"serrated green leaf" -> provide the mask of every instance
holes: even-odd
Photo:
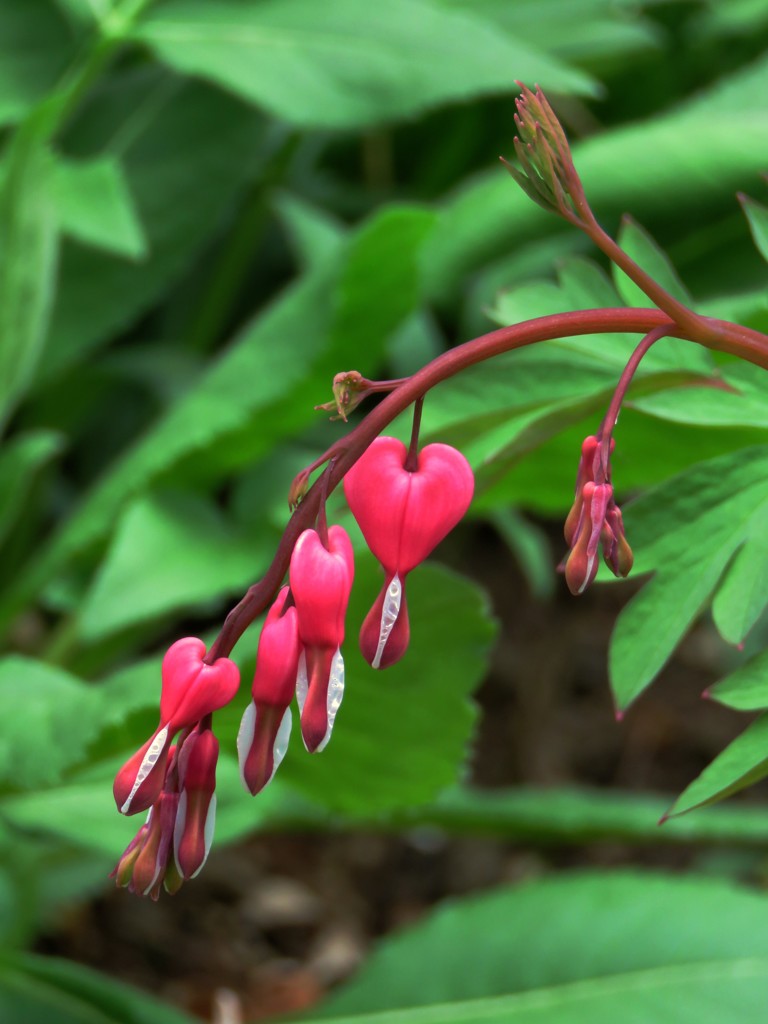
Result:
[[[626,296],[620,296],[599,267],[590,260],[580,257],[572,257],[563,261],[558,271],[558,285],[548,281],[531,281],[502,292],[490,314],[497,323],[504,325],[559,312],[620,306],[625,304]],[[707,373],[710,366],[707,353],[700,355],[699,346],[678,339],[664,338],[651,348],[638,368],[638,378],[651,371],[675,369]],[[547,343],[548,347],[566,348],[581,352],[622,369],[640,340],[633,334],[607,333],[558,339]],[[648,306],[647,298],[641,305]]]
[[[748,221],[755,244],[763,257],[768,261],[768,208],[747,196],[741,195],[740,200],[743,209]]]
[[[57,166],[54,187],[58,212],[62,231],[88,245],[134,259],[144,256],[147,251],[147,241],[120,164],[114,156],[105,156],[90,161],[74,162],[60,162]]]
[[[51,309],[56,283],[57,244],[58,240],[55,208],[52,197],[52,158],[35,121],[29,121],[13,137],[0,184],[0,428],[33,382],[46,343]]]
[[[708,690],[708,696],[727,706],[744,711],[756,711],[768,708],[768,651],[763,651],[728,675]]]
[[[0,661],[0,716],[7,722],[13,722],[13,730],[5,730],[0,751],[0,781],[7,787],[27,789],[56,783],[64,770],[82,760],[88,743],[96,736],[100,728],[100,704],[97,692],[62,670],[25,657],[10,655]]]
[[[617,240],[622,249],[676,299],[689,306],[692,301],[667,255],[660,247],[647,230],[626,214],[622,220]],[[621,270],[612,263],[612,271],[614,283],[625,304],[629,306],[647,307],[650,303],[647,295]]]
[[[760,1000],[750,1012],[751,1000],[768,987],[768,937],[760,894],[705,878],[674,878],[639,872],[589,872],[552,878],[447,902],[423,922],[385,942],[356,977],[323,1005],[321,1018],[357,1022],[376,1011],[378,1021],[453,1022],[505,1021],[568,1024],[612,1021],[719,1022],[726,1006],[733,1006],[757,1024],[763,1009]],[[718,977],[719,985],[707,984],[712,974]]]
[[[127,508],[118,525],[111,545],[84,600],[79,620],[83,639],[90,642],[101,639],[113,632],[177,611],[220,601],[223,597],[241,592],[257,579],[271,555],[272,539],[267,533],[259,542],[233,529],[210,500],[195,495],[176,493],[139,499]]]
[[[675,802],[669,812],[670,816],[684,813],[697,807],[706,806],[729,796],[759,781],[768,775],[768,715],[762,715],[723,750],[686,789]]]
[[[625,518],[627,537],[635,552],[637,573],[656,569],[657,575],[621,612],[611,642],[609,661],[613,689],[619,708],[625,707],[653,680],[716,587],[721,575],[736,549],[759,527],[768,505],[768,449],[760,446],[697,465],[627,506]]]
[[[761,524],[756,533],[749,536],[729,566],[714,598],[712,606],[713,617],[718,630],[725,640],[734,644],[740,644],[757,620],[768,603],[768,539]]]
[[[693,302],[667,255],[645,229],[630,217],[625,215],[622,220],[617,240],[622,249],[644,270],[674,298],[691,308]],[[675,338],[662,338],[656,346],[670,355],[678,365],[705,373],[713,367],[712,359],[708,351],[701,346]],[[612,264],[613,281],[623,301],[627,306],[648,307],[652,300],[616,265]]]
[[[743,362],[723,365],[718,371],[722,386],[704,386],[697,388],[672,388],[657,394],[632,398],[632,405],[644,412],[670,421],[705,426],[744,426],[768,428],[768,393],[765,386],[765,370],[755,365]]]
[[[609,661],[611,684],[618,709],[625,709],[655,679],[687,630],[704,607],[728,561],[731,550],[721,550],[694,569],[678,567],[678,574],[668,573],[648,581],[637,596],[633,598],[619,616],[611,638]]]
[[[151,45],[158,55],[178,70],[213,80],[280,118],[303,127],[351,128],[385,120],[405,117],[443,103],[490,93],[515,92],[515,79],[536,80],[553,89],[590,94],[595,86],[589,76],[566,66],[530,44],[525,45],[470,12],[455,12],[429,0],[391,0],[385,5],[363,9],[353,0],[325,0],[321,8],[307,0],[265,0],[257,5],[228,0],[212,6],[200,0],[171,0],[147,16],[136,35]]]

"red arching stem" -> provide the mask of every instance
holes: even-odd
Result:
[[[651,331],[642,339],[633,352],[623,370],[602,422],[598,436],[601,438],[601,462],[606,473],[610,454],[611,437],[627,390],[641,361],[655,342],[671,333],[670,328],[661,326]]]
[[[301,532],[314,524],[319,510],[322,488],[330,493],[373,440],[388,424],[432,387],[471,366],[505,352],[542,341],[588,334],[623,332],[647,334],[662,327],[673,336],[696,341],[708,347],[733,354],[768,370],[768,338],[758,332],[722,321],[708,320],[713,332],[708,339],[693,338],[658,309],[611,308],[560,313],[501,328],[449,350],[436,358],[391,392],[347,435],[329,449],[326,458],[334,458],[333,464],[309,490],[288,522],[271,565],[262,579],[252,586],[227,616],[221,631],[206,656],[207,663],[229,654],[245,630],[269,605],[284,579],[295,542]]]
[[[424,396],[422,395],[416,401],[414,405],[413,420],[412,430],[409,448],[405,460],[404,467],[407,471],[412,473],[417,471],[418,467],[418,443]]]

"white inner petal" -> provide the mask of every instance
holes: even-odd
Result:
[[[120,809],[120,813],[127,814],[133,799],[141,785],[148,776],[160,756],[168,735],[168,726],[165,726],[156,736],[145,754],[138,771],[132,788],[129,795]]]
[[[588,558],[584,580],[578,590],[578,595],[584,592],[591,581],[592,570],[597,556],[596,551],[588,556]]]
[[[269,782],[271,781],[275,774],[287,751],[292,725],[292,716],[290,706],[285,711],[279,727],[277,731],[273,749],[273,767]]]
[[[192,879],[197,876],[204,866],[208,858],[212,844],[215,826],[216,808],[217,801],[215,793],[211,798],[204,828],[204,856],[200,865],[197,869],[191,876]]]
[[[296,683],[296,696],[300,714],[302,714],[308,690],[308,680],[306,654],[303,649],[299,659]]]
[[[251,701],[246,708],[240,725],[236,742],[241,779],[244,787],[250,793],[244,774],[246,761],[254,739],[257,713],[255,702]]]
[[[402,596],[402,585],[399,577],[396,573],[387,589],[382,609],[379,638],[376,652],[372,664],[373,669],[379,669],[385,647],[400,611]]]
[[[317,752],[322,751],[330,740],[336,715],[342,701],[344,693],[345,680],[344,659],[338,647],[332,662],[327,693],[327,731],[322,741],[317,748]]]
[[[178,854],[184,831],[186,819],[187,805],[187,791],[183,790],[180,796],[174,824],[173,844],[174,858],[179,875],[183,878],[184,874],[179,864]]]

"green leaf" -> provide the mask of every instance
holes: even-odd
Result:
[[[682,814],[695,808],[707,805],[723,799],[759,781],[768,775],[768,715],[763,715],[752,723],[746,730],[726,747],[683,792],[669,811],[669,816]]]
[[[320,756],[304,752],[297,730],[280,771],[281,781],[298,787],[321,806],[352,816],[370,818],[399,807],[413,806],[431,799],[439,790],[456,781],[465,759],[477,713],[469,697],[483,677],[494,631],[481,593],[471,583],[436,565],[423,565],[408,578],[407,591],[412,643],[403,661],[381,673],[371,669],[357,650],[357,631],[384,581],[370,556],[357,558],[355,583],[347,619],[348,638],[344,648],[346,667],[346,691],[330,743]],[[440,729],[434,730],[436,709],[439,708]],[[353,786],[343,782],[354,778]]]
[[[135,989],[106,977],[71,961],[27,954],[6,954],[0,958],[0,1020],[22,1021],[26,1024],[116,1024],[142,1024],[148,1020],[156,1024],[193,1024],[193,1018]]]
[[[636,555],[636,573],[656,570],[657,574],[621,612],[612,637],[609,662],[613,690],[619,707],[624,708],[654,679],[691,623],[713,593],[724,570],[736,550],[754,532],[759,532],[768,503],[768,450],[762,445],[697,465],[651,491],[625,509],[626,533]],[[752,614],[755,602],[750,598],[735,600],[731,592],[730,603],[744,622]],[[729,603],[728,591],[721,607]]]
[[[742,665],[709,689],[708,696],[727,706],[744,711],[754,711],[768,708],[768,649]]]
[[[56,783],[65,769],[83,760],[88,743],[96,736],[100,728],[100,704],[98,693],[64,671],[28,658],[12,655],[0,660],[0,716],[4,721],[13,722],[13,730],[7,730],[0,751],[0,782],[14,788],[27,789]]]
[[[768,208],[745,195],[740,195],[739,199],[749,224],[755,244],[763,257],[768,261]]]
[[[606,840],[657,845],[688,843],[763,845],[768,837],[768,818],[761,807],[738,804],[701,809],[697,814],[674,818],[659,827],[659,820],[669,807],[669,799],[629,792],[581,787],[521,787],[487,790],[459,785],[442,793],[433,804],[405,813],[396,823],[403,826],[434,826],[451,835],[475,835],[502,838],[540,845],[583,843],[588,844]]]
[[[60,435],[51,431],[38,430],[18,435],[0,449],[0,494],[2,498],[0,505],[0,545],[6,540],[18,517],[24,508],[30,489],[39,470],[61,450],[63,442]]]
[[[335,258],[313,268],[245,326],[228,350],[171,406],[155,427],[118,461],[40,558],[13,598],[14,604],[46,581],[69,558],[110,531],[127,501],[185,458],[197,471],[203,455],[209,451],[214,464],[211,471],[219,478],[235,465],[258,460],[283,438],[316,420],[317,380],[328,379],[361,347],[373,361],[389,335],[416,303],[419,293],[418,256],[423,238],[433,222],[431,214],[417,207],[389,207],[361,227]]]
[[[152,46],[161,58],[181,72],[205,76],[287,121],[305,127],[351,128],[389,119],[406,117],[439,104],[485,94],[515,92],[515,79],[537,80],[549,88],[586,94],[594,91],[594,81],[470,13],[450,10],[431,0],[395,0],[363,11],[355,0],[325,0],[321,8],[307,0],[265,0],[257,5],[230,0],[212,6],[202,0],[171,0],[147,16],[136,35]]]
[[[273,143],[267,139],[262,120],[247,108],[212,89],[193,84],[185,86],[154,69],[117,76],[88,103],[87,112],[73,128],[69,146],[74,155],[90,158],[96,152],[101,160],[119,160],[138,221],[143,226],[149,255],[139,263],[71,242],[63,246],[57,302],[53,314],[46,365],[41,368],[40,379],[49,383],[136,321],[181,277],[226,219],[247,181],[259,170]]]
[[[322,1017],[362,1023],[374,1011],[378,1022],[456,1022],[505,1021],[560,1024],[661,1021],[690,1024],[716,1024],[732,1013],[740,1020],[760,1021],[768,986],[768,938],[762,896],[713,879],[666,877],[649,873],[603,871],[560,876],[445,903],[423,922],[384,942],[356,977],[323,1005]]]
[[[179,610],[205,606],[242,591],[257,578],[271,555],[271,536],[267,534],[258,542],[235,531],[211,502],[203,497],[177,493],[139,499],[127,508],[118,525],[110,548],[85,598],[81,611],[80,626],[84,641],[99,640],[111,633]]]
[[[4,167],[4,173],[0,187],[0,428],[33,382],[46,342],[52,303],[56,284],[57,230],[52,195],[51,157],[34,122],[30,121],[14,135]]]
[[[687,305],[692,304],[692,299],[680,280],[674,267],[667,255],[644,228],[626,214],[622,220],[617,240],[622,249],[644,270],[648,273],[677,300]],[[615,285],[625,304],[629,306],[647,307],[650,303],[647,295],[616,266],[612,263],[612,272]]]
[[[506,31],[518,38],[535,42],[545,41],[546,49],[563,58],[589,65],[598,62],[602,71],[607,63],[630,60],[637,52],[657,47],[659,33],[654,24],[634,12],[631,22],[626,16],[626,5],[608,0],[584,0],[576,7],[568,0],[517,0],[513,5],[505,0],[449,0],[451,6],[465,8],[496,22]]]
[[[134,259],[144,256],[147,251],[147,242],[120,163],[111,155],[81,162],[62,162],[57,165],[55,187],[56,202],[62,231],[88,245]]]
[[[344,228],[324,210],[313,206],[299,197],[288,192],[280,192],[275,199],[275,207],[301,267],[306,269],[333,257],[345,234]]]
[[[742,426],[748,424],[752,427],[768,428],[768,397],[765,386],[765,370],[755,365],[742,362],[723,365],[718,372],[724,386],[706,386],[703,382],[701,387],[671,388],[656,394],[632,398],[632,405],[646,413],[674,422],[695,424],[701,426]]]
[[[559,312],[620,306],[627,303],[625,294],[620,295],[597,265],[581,257],[572,257],[560,263],[557,286],[548,281],[534,280],[502,292],[490,314],[501,326]],[[712,368],[708,353],[695,344],[674,338],[663,338],[655,345],[643,359],[638,375],[669,369],[706,373]],[[637,337],[627,334],[607,333],[558,339],[547,343],[548,347],[555,346],[581,352],[622,369],[638,343]],[[645,268],[652,267],[656,277],[655,261],[667,260],[665,256],[653,248],[654,244],[635,224],[626,240],[637,259],[642,258]],[[650,301],[646,299],[639,304],[647,307]],[[647,244],[648,253],[642,248]]]
[[[20,120],[54,85],[73,53],[73,42],[66,21],[48,0],[37,0],[33,3],[22,0],[5,0],[0,7],[0,125],[6,125]]]
[[[749,536],[729,566],[714,598],[712,606],[713,617],[718,630],[725,640],[734,644],[740,644],[768,604],[768,538],[763,531],[762,526],[758,526],[756,533]]]

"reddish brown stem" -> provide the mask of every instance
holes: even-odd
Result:
[[[422,394],[416,401],[414,405],[412,430],[409,448],[406,457],[404,467],[407,471],[412,473],[417,471],[418,467],[418,444],[424,397]]]
[[[388,395],[340,442],[332,447],[335,459],[323,483],[330,494],[374,438],[405,409],[434,386],[473,365],[508,351],[546,340],[589,334],[623,332],[647,334],[662,327],[674,336],[697,341],[707,347],[733,354],[768,370],[768,338],[758,332],[721,321],[707,319],[713,335],[706,339],[693,338],[658,309],[613,308],[560,313],[501,328],[445,352],[414,374]],[[319,509],[321,490],[318,480],[310,489],[288,522],[271,565],[262,579],[251,587],[236,607],[230,611],[206,658],[208,662],[229,654],[245,630],[269,605],[284,579],[295,542],[302,531],[314,524]]]
[[[605,472],[607,473],[610,451],[611,437],[627,390],[641,361],[655,342],[671,333],[669,328],[662,326],[649,332],[636,347],[623,370],[601,425],[599,436],[601,440],[601,461]]]

